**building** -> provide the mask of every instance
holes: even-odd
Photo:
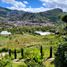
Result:
[[[0,34],[1,35],[11,35],[11,32],[6,31],[2,31]]]
[[[35,34],[42,35],[48,35],[52,33],[50,32],[45,32],[39,31],[35,31]]]

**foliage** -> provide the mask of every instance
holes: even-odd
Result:
[[[63,43],[65,44],[59,46],[57,51],[55,55],[56,56],[55,59],[55,67],[66,67],[67,63],[67,43]],[[66,50],[65,51],[65,49],[66,49]]]
[[[7,56],[3,57],[5,58],[0,59],[0,67],[8,67],[12,67],[12,63],[10,58]],[[7,66],[7,65],[8,65],[9,66]]]
[[[40,49],[41,59],[43,59],[43,49],[41,45]]]
[[[35,60],[32,60],[24,62],[26,63],[28,67],[46,67],[42,64],[40,64],[34,61]]]
[[[65,15],[62,17],[62,21],[66,22],[67,24],[67,15]]]
[[[45,12],[33,13],[22,11],[12,10],[1,7],[0,8],[0,14],[1,20],[5,22],[4,20],[15,21],[22,21],[20,20],[25,21],[29,21],[29,20],[33,22],[41,22],[39,23],[47,21],[50,20],[48,21],[53,21],[54,23],[58,21],[59,20],[58,16],[61,14],[63,14],[63,11],[62,10],[58,8],[51,10]]]

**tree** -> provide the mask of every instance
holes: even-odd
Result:
[[[14,57],[16,60],[17,57],[16,48],[14,51]]]
[[[50,48],[50,57],[48,58],[52,58],[52,45]]]
[[[24,50],[25,49],[21,48],[21,54],[23,60],[24,54]]]
[[[10,58],[11,56],[11,49],[9,49],[8,51]]]
[[[41,59],[43,59],[43,47],[41,45],[40,49]]]
[[[61,18],[62,20],[62,21],[66,23],[66,28],[65,26],[64,30],[67,31],[67,15],[65,15]],[[66,33],[67,35],[67,32]]]
[[[64,15],[62,18],[62,22],[63,20],[66,24],[67,22],[67,15]]]
[[[63,45],[65,44],[59,46],[55,55],[55,67],[66,67],[67,65],[67,61],[66,57],[67,59],[67,54],[65,58],[65,50],[66,48],[67,50],[66,46],[67,47],[67,46]],[[67,45],[67,42],[66,44]],[[67,51],[66,51],[66,52],[67,52]]]

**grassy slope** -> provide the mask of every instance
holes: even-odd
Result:
[[[24,34],[25,35],[15,34],[17,35],[5,36],[0,36],[0,44],[1,46],[4,45],[3,47],[10,48],[18,48],[16,47],[21,48],[26,46],[37,45],[49,46],[53,45],[51,46],[56,46],[60,43],[58,42],[63,42],[63,40],[61,36],[52,34],[53,35],[42,36],[38,35]]]
[[[24,57],[25,59],[30,58],[34,58],[35,57],[39,58],[40,57],[40,53],[39,48],[40,50],[39,45],[42,45],[43,46],[44,58],[45,60],[48,56],[49,58],[49,48],[50,46],[54,46],[53,49],[53,56],[54,58],[54,54],[56,50],[54,47],[57,47],[59,43],[63,42],[63,38],[59,35],[53,35],[55,34],[45,36],[35,35],[29,34],[25,34],[21,35],[19,34],[15,34],[17,35],[5,36],[0,36],[0,47],[3,48],[8,48],[15,49],[15,48],[19,50],[20,48],[24,47],[24,52],[25,56]],[[49,67],[48,65],[49,63],[50,66],[51,67],[55,67],[54,66],[53,64],[50,64],[50,62],[47,62],[46,65],[46,67]],[[18,64],[20,67],[20,64],[20,63],[16,64],[17,63],[13,63],[13,65],[14,67],[18,67]],[[20,53],[17,54],[18,58],[22,58],[21,57]],[[24,63],[23,61],[23,64],[21,64],[22,66]],[[13,58],[15,57],[13,56],[12,56]],[[36,46],[33,46],[34,45]],[[28,46],[29,46],[29,47],[28,48]],[[31,47],[30,48],[30,46],[31,46]],[[8,67],[8,66],[7,65],[7,67]],[[25,65],[25,67],[26,67],[26,66]]]

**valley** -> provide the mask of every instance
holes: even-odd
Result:
[[[66,51],[64,54],[64,51],[62,47],[67,46],[67,25],[63,20],[62,22],[61,16],[65,15],[67,13],[62,11],[62,10],[58,8],[51,10],[50,10],[43,12],[34,13],[22,11],[15,10],[11,10],[6,8],[0,7],[0,67],[57,67],[57,65],[58,63],[58,67],[60,67],[61,63],[62,62],[66,64],[67,64],[65,57],[65,55],[67,59],[67,55]],[[47,33],[46,35],[43,35],[43,33],[44,32]],[[39,32],[39,34],[37,33],[35,32]],[[51,34],[48,34],[49,32]],[[61,61],[62,60],[64,61]]]

